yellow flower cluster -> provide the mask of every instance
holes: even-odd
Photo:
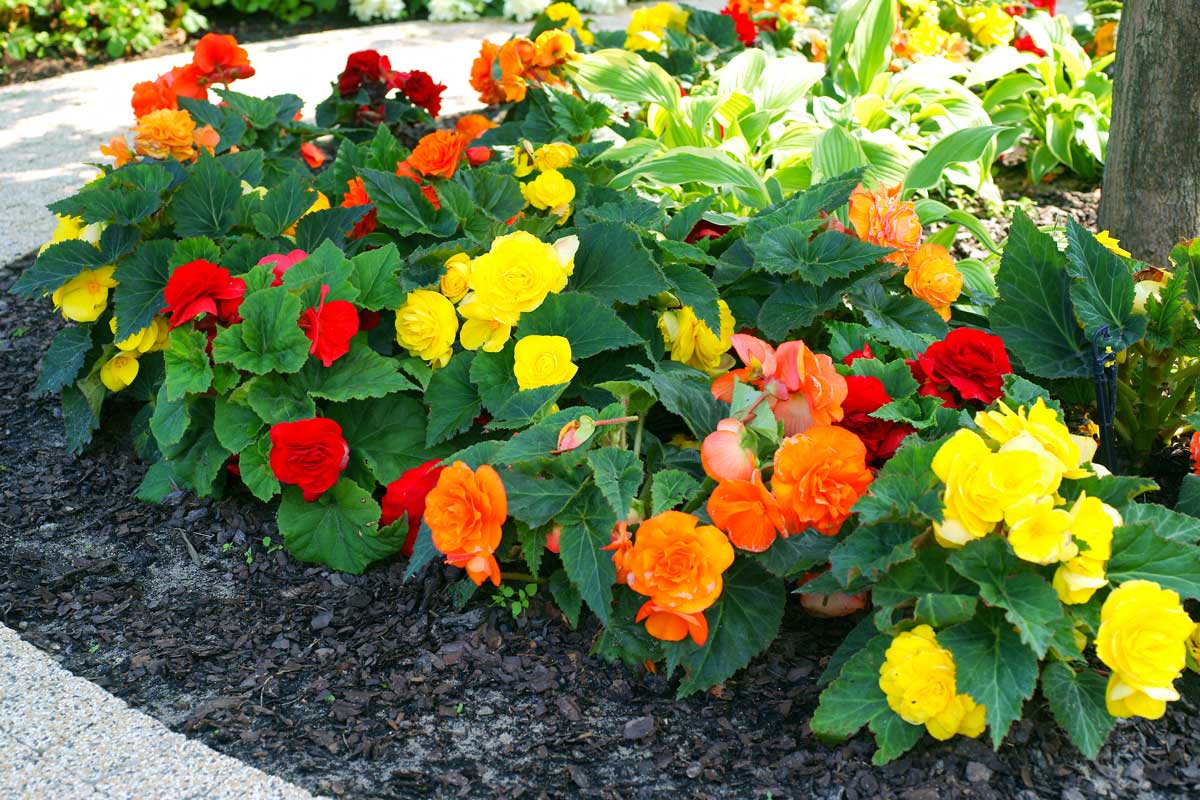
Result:
[[[571,205],[576,195],[575,185],[559,171],[569,167],[579,152],[571,145],[562,141],[544,145],[536,150],[523,141],[514,151],[514,175],[519,178],[525,178],[536,170],[540,173],[536,178],[521,185],[521,191],[528,204],[540,210],[548,210],[560,218],[560,224],[564,223],[571,212]]]
[[[550,20],[563,23],[562,30],[575,33],[581,45],[588,46],[594,44],[594,35],[586,29],[579,11],[570,2],[556,2],[547,7],[543,13]]]
[[[714,375],[723,370],[723,357],[731,347],[735,321],[730,309],[724,300],[719,300],[720,332],[714,332],[696,316],[693,308],[689,306],[664,312],[659,320],[659,327],[664,339],[665,346],[669,349],[672,360],[685,364]]]
[[[65,319],[80,322],[93,322],[98,319],[107,306],[110,289],[115,288],[118,284],[114,277],[115,266],[104,266],[93,270],[84,270],[54,291],[51,298],[56,310],[60,310]]]
[[[1167,702],[1179,699],[1180,695],[1173,685],[1185,666],[1188,643],[1197,627],[1184,610],[1177,593],[1148,580],[1132,580],[1122,584],[1109,595],[1101,609],[1101,621],[1096,640],[1097,655],[1112,670],[1106,692],[1106,703],[1109,713],[1116,717],[1139,716],[1155,720],[1164,714]]]
[[[1092,474],[1085,466],[1095,452],[1095,441],[1072,435],[1055,412],[1039,399],[1027,414],[1024,406],[1016,411],[1000,402],[997,411],[979,413],[974,420],[988,439],[970,430],[960,430],[942,446],[933,460],[933,470],[944,484],[944,521],[934,526],[935,536],[944,547],[957,547],[995,532],[1002,522],[1006,528],[1008,539],[1018,558],[1039,564],[1063,563],[1054,582],[1064,602],[1085,602],[1095,589],[1103,585],[1104,565],[1109,556],[1113,529],[1122,522],[1118,512],[1098,499],[1083,495],[1069,508],[1057,493],[1063,479],[1078,479]]]
[[[685,32],[690,13],[674,3],[661,2],[654,6],[635,10],[626,31],[625,49],[636,51],[660,51],[666,42],[666,33],[668,29]]]
[[[960,11],[977,44],[985,47],[998,46],[1008,44],[1014,37],[1016,25],[1013,17],[1008,14],[1000,4],[992,5],[976,5]]]
[[[928,57],[943,57],[953,61],[961,61],[967,56],[967,45],[959,34],[950,32],[941,27],[936,11],[922,12],[914,24],[906,29],[898,31],[893,46],[898,56],[912,60]]]
[[[138,375],[140,368],[138,359],[141,355],[166,349],[169,343],[169,323],[165,317],[155,316],[150,324],[124,339],[114,342],[116,349],[115,354],[101,366],[100,375],[101,382],[112,392],[118,392],[130,386]],[[109,322],[110,331],[115,335],[117,328],[117,321],[114,316]]]
[[[489,252],[472,259],[465,253],[456,254],[447,260],[437,291],[422,289],[410,292],[404,304],[396,313],[396,340],[411,353],[438,367],[449,363],[455,338],[467,349],[497,352],[503,349],[522,313],[533,311],[543,303],[548,294],[563,291],[574,268],[574,255],[579,245],[576,236],[563,237],[551,245],[523,230],[494,239]]]
[[[986,706],[978,704],[969,695],[957,693],[955,664],[951,653],[937,643],[934,631],[927,625],[920,625],[910,631],[897,634],[887,651],[885,661],[880,670],[879,686],[885,694],[890,708],[906,722],[916,725],[924,725],[931,736],[944,741],[957,734],[972,737],[980,736],[985,727]]]

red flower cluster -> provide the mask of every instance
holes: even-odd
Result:
[[[367,194],[364,182],[360,176],[347,182],[347,190],[344,195],[340,206],[347,208],[352,208],[371,204],[371,200]],[[351,231],[347,234],[347,238],[357,240],[369,234],[375,230],[377,222],[377,212],[373,206],[364,216],[360,218]]]
[[[1041,9],[1053,17],[1056,13],[1056,6],[1057,0],[1027,0],[1028,6],[1023,2],[1005,6],[1004,10],[1011,16],[1023,16],[1028,8]],[[1046,51],[1036,45],[1031,35],[1027,34],[1013,39],[1012,45],[1016,50],[1033,53],[1039,57],[1046,57]]]
[[[987,405],[999,398],[1003,390],[1003,376],[1012,372],[1011,364],[1001,338],[977,329],[957,328],[949,333],[944,340],[930,345],[924,353],[907,362],[914,377],[921,384],[919,395],[941,397],[944,407],[959,408],[972,401]]]
[[[753,47],[757,34],[757,28],[750,16],[740,5],[737,0],[729,0],[728,4],[719,14],[730,17],[733,21],[737,37],[745,47]]]
[[[231,277],[229,271],[204,260],[196,260],[179,266],[172,272],[164,289],[165,306],[161,313],[170,312],[170,328],[195,319],[204,313],[212,316],[218,324],[230,325],[239,321],[238,311],[246,290],[244,279]]]
[[[314,501],[335,484],[348,462],[349,448],[336,421],[324,417],[276,424],[270,430],[271,448],[269,462],[273,473],[279,482],[299,486],[306,502]]]
[[[266,256],[258,261],[257,265],[271,264],[274,277],[271,286],[282,286],[284,275],[289,269],[307,258],[308,254],[304,250],[295,249],[285,254],[277,253]]]
[[[325,301],[330,289],[329,285],[322,285],[318,306],[308,308],[301,313],[298,324],[312,343],[309,353],[315,356],[327,367],[348,352],[351,340],[359,331],[359,317],[357,308],[350,302],[345,300]]]
[[[339,74],[337,81],[338,94],[345,99],[352,99],[365,89],[368,101],[360,109],[360,116],[382,117],[378,106],[390,91],[398,90],[413,104],[423,108],[432,116],[436,117],[440,112],[442,95],[447,86],[435,82],[429,74],[420,70],[405,72],[393,71],[388,57],[374,50],[354,52],[348,58],[343,72]]]
[[[408,470],[399,478],[388,485],[382,501],[382,517],[380,523],[381,527],[393,524],[403,515],[407,515],[408,532],[402,550],[404,556],[411,556],[425,511],[427,494],[437,485],[438,479],[444,469],[439,459],[433,459],[419,466]]]
[[[866,447],[868,464],[879,467],[895,454],[904,438],[915,431],[909,424],[875,418],[870,415],[893,399],[888,394],[882,381],[875,377],[850,375],[845,378],[849,390],[842,404],[844,415],[839,425],[855,433]]]

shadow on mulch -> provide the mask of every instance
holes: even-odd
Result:
[[[220,9],[205,9],[204,13],[209,22],[209,28],[190,35],[180,28],[167,31],[162,41],[144,52],[113,59],[101,55],[81,56],[74,53],[48,56],[18,61],[0,53],[0,86],[45,79],[106,64],[134,61],[190,51],[198,39],[209,31],[234,35],[241,44],[279,39],[303,34],[393,22],[365,23],[344,13],[329,13],[291,23],[285,22],[265,14],[250,14]]]
[[[1200,789],[1200,715],[1191,699],[1174,703],[1165,720],[1121,724],[1097,764],[1087,762],[1056,730],[1041,699],[1034,699],[998,754],[980,740],[923,741],[915,751],[884,769],[870,766],[871,742],[863,735],[836,747],[818,743],[806,726],[819,695],[816,679],[847,625],[810,619],[790,608],[778,643],[715,694],[675,701],[672,680],[608,664],[587,655],[597,627],[571,631],[557,614],[538,602],[520,621],[478,600],[460,614],[447,603],[443,568],[429,569],[424,580],[403,584],[399,562],[354,578],[298,563],[263,544],[279,538],[270,511],[241,495],[214,502],[177,494],[161,506],[143,505],[131,497],[146,467],[133,457],[122,413],[115,413],[83,458],[65,456],[56,401],[29,398],[38,360],[61,323],[48,307],[5,294],[0,295],[0,374],[4,374],[0,453],[0,620],[65,665],[188,736],[316,792],[354,798],[499,797],[698,798],[991,798],[1180,797]],[[29,258],[0,271],[0,288],[6,288]]]

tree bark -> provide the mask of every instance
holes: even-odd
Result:
[[[1119,29],[1113,108],[1099,216],[1101,229],[1108,229],[1134,257],[1166,267],[1171,248],[1179,241],[1200,236],[1200,63],[1195,59],[1200,47],[1200,0],[1126,0]]]

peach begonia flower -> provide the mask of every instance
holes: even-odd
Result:
[[[775,348],[751,335],[735,334],[731,337],[734,350],[746,366],[722,376],[715,381],[712,390],[715,397],[727,402],[732,400],[735,381],[739,380],[754,386],[767,394],[770,407],[776,418],[783,423],[785,435],[790,436],[800,433],[814,425],[829,425],[843,418],[842,404],[848,393],[846,379],[838,374],[831,358],[827,355],[814,353],[801,341],[786,342]]]
[[[718,481],[748,481],[754,472],[757,464],[754,450],[746,445],[746,427],[740,420],[727,418],[719,422],[716,430],[706,436],[701,445],[701,460],[704,471],[712,479]]]
[[[901,199],[902,186],[898,185],[869,192],[860,185],[851,194],[849,201],[849,220],[857,235],[861,240],[883,247],[890,247],[896,251],[883,258],[890,263],[900,266],[905,264],[909,255],[917,249],[922,235],[921,224],[913,203]]]

